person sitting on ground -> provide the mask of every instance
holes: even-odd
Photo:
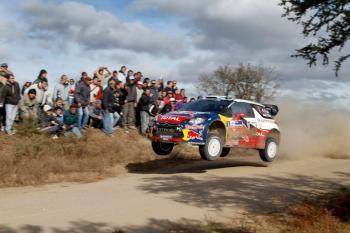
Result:
[[[63,130],[63,122],[60,122],[56,116],[55,117],[53,109],[54,110],[51,106],[47,105],[43,106],[44,114],[43,122],[41,123],[43,127],[40,131],[40,132],[48,134],[56,134]]]
[[[30,120],[34,122],[37,118],[37,107],[38,105],[36,101],[36,90],[34,89],[30,89],[27,94],[26,93],[20,101],[20,102],[19,106],[21,118],[26,121]]]
[[[71,133],[72,133],[78,138],[82,138],[82,135],[78,127],[77,126],[78,122],[77,111],[78,106],[74,104],[72,104],[69,109],[69,111],[66,111],[64,114],[64,124],[63,128],[65,132],[65,136],[67,136]]]
[[[99,129],[102,129],[103,127],[103,112],[101,102],[102,104],[101,100],[97,100],[90,106],[89,107],[89,115],[92,122],[92,127]]]
[[[54,114],[53,114],[56,118],[59,123],[59,124],[64,125],[64,113],[63,109],[59,107],[55,107],[54,110]]]

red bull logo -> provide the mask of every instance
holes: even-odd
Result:
[[[192,140],[194,139],[199,140],[203,140],[202,135],[201,133],[193,131],[194,130],[186,130],[185,132],[184,130],[184,135],[187,140]]]

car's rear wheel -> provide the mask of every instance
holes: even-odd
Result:
[[[210,161],[218,159],[222,153],[223,149],[223,141],[221,137],[215,134],[208,134],[207,140],[205,145],[200,145],[199,147],[199,151],[202,158],[206,160],[210,160]]]
[[[232,149],[228,147],[224,147],[220,156],[221,157],[225,157],[230,153],[230,149]]]
[[[153,151],[157,154],[160,155],[165,156],[163,155],[168,155],[172,152],[174,145],[173,143],[156,142],[153,141],[152,144]]]
[[[263,161],[270,162],[271,162],[277,157],[278,153],[278,147],[279,147],[278,143],[275,138],[269,137],[271,138],[267,138],[265,148],[260,150],[259,151],[260,157]]]

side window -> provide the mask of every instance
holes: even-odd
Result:
[[[235,102],[231,107],[232,111],[232,115],[234,116],[239,114],[244,113],[247,118],[253,118],[255,117],[254,114],[252,107],[250,104],[241,102]]]

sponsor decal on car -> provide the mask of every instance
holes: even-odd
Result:
[[[192,140],[203,140],[202,133],[202,131],[197,132],[193,130],[192,130],[187,129],[183,130],[184,137],[182,138],[187,141]]]

